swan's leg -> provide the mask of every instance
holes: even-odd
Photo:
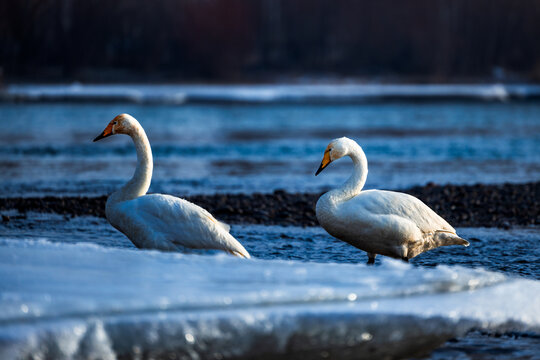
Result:
[[[368,253],[368,259],[367,264],[370,265],[374,265],[375,261],[376,254],[374,253]]]
[[[402,261],[403,261],[407,263],[409,262],[409,259],[406,257],[402,257]]]

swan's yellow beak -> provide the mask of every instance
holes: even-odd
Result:
[[[330,149],[327,148],[325,152],[321,163],[320,166],[316,172],[315,175],[316,176],[333,161],[330,158]]]
[[[95,142],[102,139],[107,137],[113,135],[113,122],[110,122],[100,135],[99,135],[92,141]]]

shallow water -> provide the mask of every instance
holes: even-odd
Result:
[[[154,175],[151,191],[177,194],[227,192],[269,192],[279,188],[295,192],[321,191],[344,181],[350,171],[350,162],[347,158],[334,164],[318,177],[313,176],[328,142],[333,138],[347,136],[357,140],[367,154],[370,171],[366,187],[393,189],[428,183],[492,183],[536,181],[540,176],[540,103],[439,103],[433,104],[387,103],[348,105],[188,105],[182,106],[118,104],[0,104],[0,196],[105,194],[113,191],[132,175],[135,165],[135,151],[127,136],[118,136],[95,143],[90,142],[117,113],[127,112],[137,117],[145,128],[151,143],[155,159]]]
[[[460,246],[441,247],[422,254],[411,260],[411,264],[430,267],[440,264],[457,265],[474,268],[479,267],[490,270],[540,280],[540,249],[537,245],[540,241],[540,232],[538,227],[518,228],[507,230],[492,228],[458,228],[458,234],[469,240],[471,245],[467,248]],[[278,259],[308,262],[341,263],[367,263],[367,256],[364,252],[332,237],[319,227],[295,227],[248,225],[232,225],[231,232],[245,247],[252,256],[261,259]],[[64,243],[93,243],[108,247],[135,248],[124,235],[112,228],[105,219],[86,216],[71,218],[52,214],[28,213],[25,218],[13,214],[9,223],[0,223],[0,238],[27,239],[46,239],[53,242]],[[380,263],[381,257],[377,257],[376,264]]]

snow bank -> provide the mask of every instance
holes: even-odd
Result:
[[[270,355],[329,356],[344,358],[362,358],[425,353],[450,338],[461,335],[472,328],[529,331],[540,331],[540,283],[480,270],[441,266],[434,269],[418,268],[388,259],[380,267],[346,264],[324,264],[283,261],[244,260],[224,255],[190,255],[107,248],[89,244],[63,244],[38,241],[0,239],[0,358],[65,358],[164,357],[173,354],[188,358],[222,358]]]

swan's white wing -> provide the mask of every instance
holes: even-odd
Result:
[[[420,200],[410,195],[397,192],[373,190],[368,190],[349,200],[337,205],[337,218],[340,223],[336,232],[337,236],[366,251],[390,256],[411,258],[422,252],[438,246],[458,244],[468,246],[467,241],[457,236],[454,229],[443,219]]]
[[[200,249],[219,249],[246,257],[250,256],[238,241],[228,233],[229,226],[216,220],[208,211],[186,200],[168,195],[152,194],[140,197],[136,199],[123,202],[114,205],[114,211],[121,220],[123,226],[127,231],[122,230],[139,247],[150,247],[168,250],[171,245]]]
[[[413,196],[403,193],[390,191],[374,190],[367,190],[362,192],[354,198],[343,204],[349,207],[349,211],[355,208],[374,215],[393,215],[412,222],[419,228],[422,233],[433,233],[436,231],[447,231],[455,234],[455,229],[446,221],[420,200]]]

